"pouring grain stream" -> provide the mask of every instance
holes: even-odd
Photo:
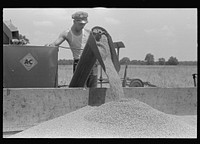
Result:
[[[111,57],[110,47],[108,43],[108,37],[107,39],[106,35],[102,34],[100,38],[100,39],[97,40],[96,43],[102,59],[104,63],[105,67],[105,71],[106,75],[108,78],[110,85],[112,99],[115,101],[117,101],[123,98],[124,98],[124,94],[121,82],[121,80],[116,70],[112,60]]]

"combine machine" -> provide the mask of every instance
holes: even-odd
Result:
[[[3,25],[3,99],[3,132],[8,134],[18,132],[52,119],[56,118],[84,107],[88,105],[93,106],[97,106],[113,100],[113,96],[110,89],[101,87],[103,83],[108,83],[108,80],[102,78],[102,70],[101,68],[99,82],[101,86],[100,88],[66,87],[58,88],[58,47],[32,46],[26,45],[21,41],[19,39],[19,33],[16,27],[9,23],[4,22]],[[147,82],[144,82],[139,79],[132,79],[127,77],[127,73],[128,65],[126,65],[124,73],[124,77],[121,79],[125,98],[135,98],[146,103],[156,109],[169,114],[182,115],[197,115],[197,87],[181,88],[160,88]],[[119,49],[125,47],[122,42],[114,42],[114,47],[117,51],[118,59],[119,57]],[[90,42],[90,51],[93,46]],[[192,76],[196,78],[197,73]],[[150,87],[143,87],[146,85]],[[141,87],[143,88],[136,88]]]
[[[32,88],[57,87],[58,83],[57,79],[58,61],[57,63],[58,55],[58,48],[56,47],[34,46],[26,45],[26,43],[22,40],[24,39],[19,39],[19,33],[17,28],[13,25],[11,21],[6,21],[4,22],[3,23],[3,87],[8,88]]]

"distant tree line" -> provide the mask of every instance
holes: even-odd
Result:
[[[73,60],[69,59],[70,60],[63,59],[59,59],[58,61],[58,65],[73,65]]]
[[[197,65],[197,61],[178,61],[178,59],[177,58],[172,56],[166,61],[165,58],[158,58],[158,61],[155,61],[154,59],[154,55],[150,53],[148,53],[145,57],[145,59],[143,60],[131,60],[127,57],[123,57],[120,61],[121,66],[122,65],[127,65],[125,64],[132,65]]]
[[[165,58],[158,58],[158,61],[155,61],[154,59],[154,55],[150,53],[148,53],[145,57],[145,59],[143,60],[129,60],[131,59],[127,57],[123,57],[119,62],[120,62],[120,65],[127,65],[125,64],[130,65],[197,65],[197,61],[178,61],[178,59],[177,58],[172,56],[166,61]],[[63,59],[59,59],[58,61],[58,65],[71,65],[73,64],[73,60],[69,59],[70,60]]]

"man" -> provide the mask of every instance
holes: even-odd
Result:
[[[64,42],[65,40],[68,42],[73,55],[74,60],[73,67],[73,72],[75,72],[75,70],[81,56],[83,50],[90,34],[90,31],[86,29],[84,29],[85,26],[88,22],[88,18],[87,20],[88,14],[85,12],[80,11],[78,12],[77,12],[72,15],[73,23],[73,24],[70,30],[66,30],[61,33],[55,42],[52,43],[45,46],[58,46]],[[97,87],[97,74],[98,68],[97,70],[97,65],[95,64],[90,74],[86,84],[87,87]]]

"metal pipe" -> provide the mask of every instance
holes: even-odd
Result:
[[[61,48],[67,49],[71,49],[70,47],[58,46]],[[82,50],[84,49],[78,48],[73,48],[73,49]]]

